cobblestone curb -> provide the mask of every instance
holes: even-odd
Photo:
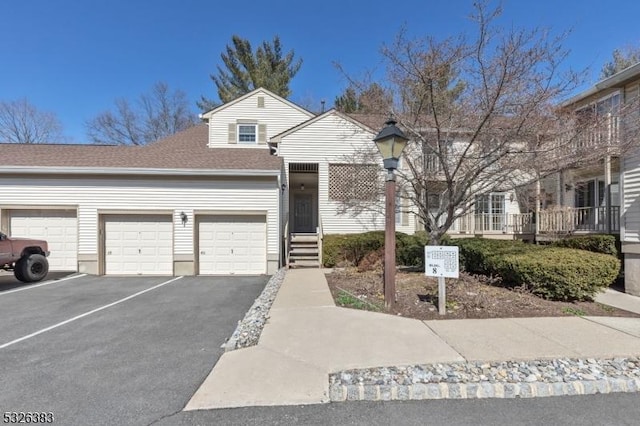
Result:
[[[441,399],[504,398],[522,398],[613,393],[618,392],[640,392],[640,358],[597,359],[563,359],[523,362],[438,364],[341,371],[329,375],[329,398],[331,402],[364,400],[372,401]]]
[[[221,346],[226,352],[257,345],[261,334],[267,320],[269,311],[272,304],[275,299],[286,274],[287,268],[281,268],[278,272],[271,277],[261,294],[254,302],[241,321],[239,321],[235,330],[229,339]]]

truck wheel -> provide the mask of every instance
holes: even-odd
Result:
[[[47,275],[49,267],[48,262],[45,256],[38,254],[31,254],[26,257],[21,259],[16,265],[16,272],[15,276],[22,281],[27,283],[40,281]],[[20,275],[22,279],[19,278]]]
[[[22,272],[24,267],[24,262],[25,258],[21,258],[15,263],[14,268],[14,275],[16,279],[22,282],[25,282],[24,276]]]

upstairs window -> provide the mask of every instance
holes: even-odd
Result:
[[[243,144],[255,144],[257,141],[257,125],[253,124],[239,124],[237,130],[238,128],[238,143]]]

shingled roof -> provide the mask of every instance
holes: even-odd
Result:
[[[0,144],[0,170],[5,166],[22,167],[89,168],[107,169],[112,168],[143,169],[174,169],[227,170],[281,170],[282,158],[271,155],[269,149],[233,148],[208,148],[208,125],[200,124],[146,146],[119,146],[64,144]]]

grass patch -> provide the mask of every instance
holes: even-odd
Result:
[[[615,311],[615,308],[611,307],[611,306],[600,303],[597,303],[598,306],[604,311],[610,313]]]
[[[376,304],[363,300],[349,292],[342,289],[338,291],[336,299],[337,304],[343,307],[347,307],[356,309],[372,311],[379,312],[383,310],[382,307]]]
[[[577,316],[584,316],[587,314],[584,310],[577,308],[569,307],[565,307],[561,309],[563,313]]]

